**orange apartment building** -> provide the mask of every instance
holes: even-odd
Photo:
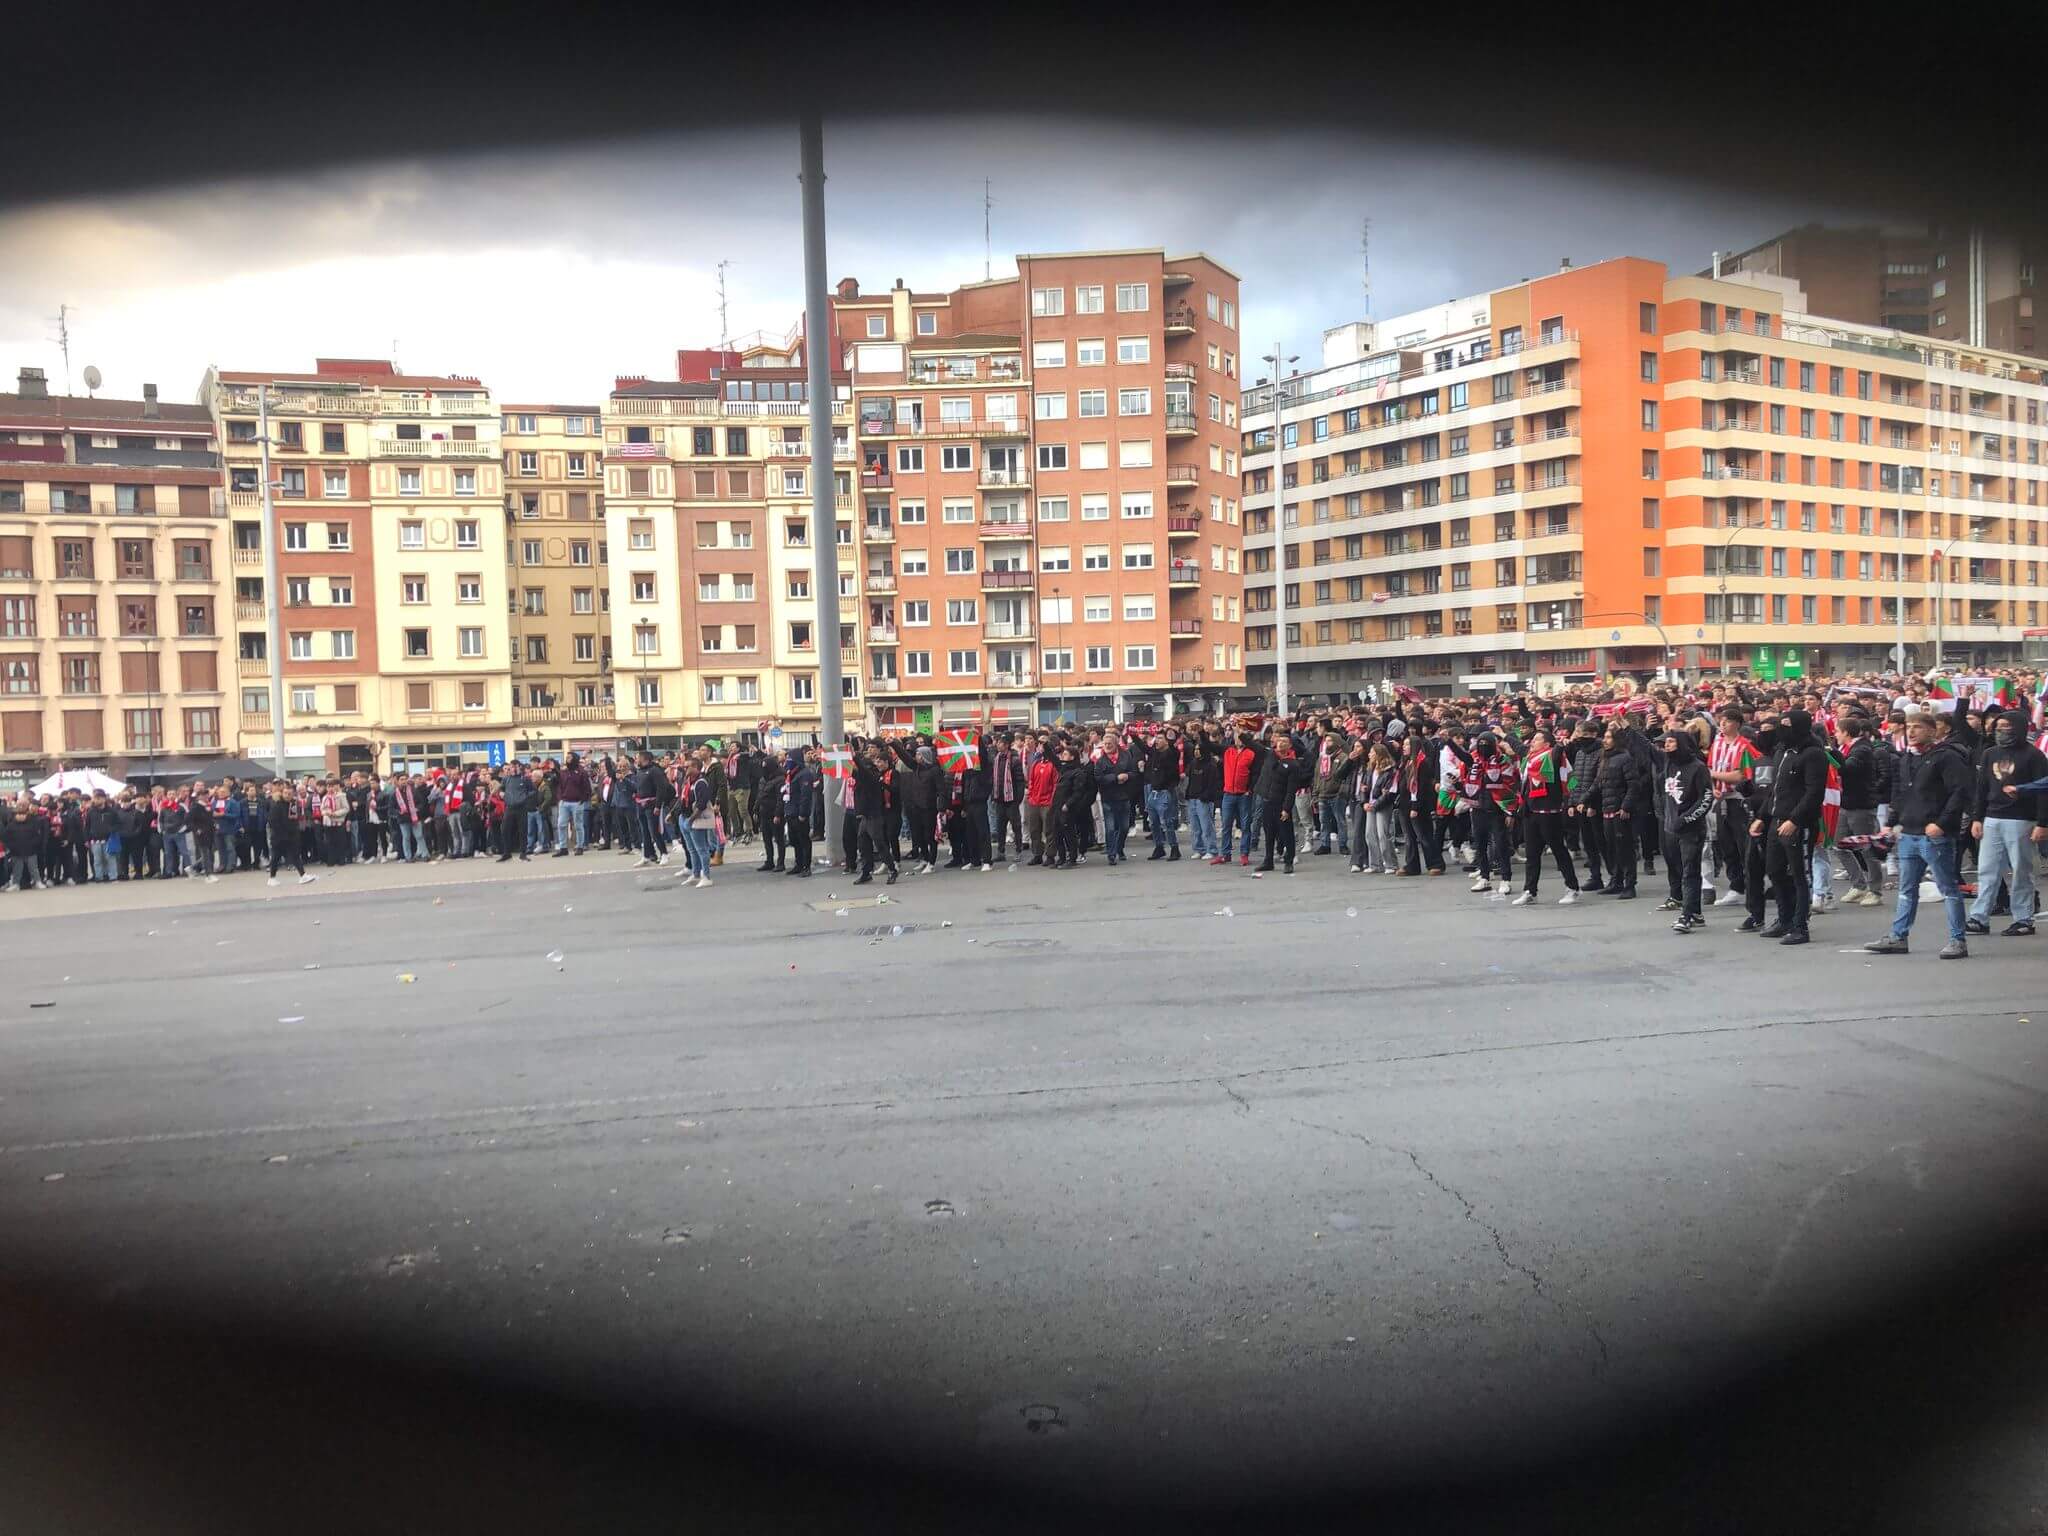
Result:
[[[2017,661],[2042,612],[2036,592],[2048,513],[2048,381],[2034,360],[1810,316],[1795,285],[1768,279],[1671,277],[1660,263],[1628,258],[1572,269],[1378,324],[1347,325],[1328,334],[1324,368],[1282,380],[1276,499],[1273,386],[1265,380],[1244,395],[1249,643],[1255,688],[1271,694],[1276,670],[1275,503],[1284,503],[1289,691],[1294,700],[1347,702],[1368,684],[1401,681],[1439,694],[1676,669],[1822,672],[1883,666],[1903,634],[1908,665]]]
[[[116,777],[138,777],[219,756],[234,746],[232,652],[229,645],[229,538],[213,421],[204,407],[160,403],[152,384],[139,402],[51,394],[41,369],[23,368],[14,394],[0,394],[0,793],[15,793],[62,765],[108,768]]]
[[[1018,276],[927,294],[898,285],[877,295],[842,281],[832,304],[836,346],[850,371],[859,457],[859,637],[873,723],[919,729],[983,720],[1109,719],[1185,707],[1212,707],[1243,688],[1236,276],[1205,256],[1169,257],[1160,249],[1018,256]]]

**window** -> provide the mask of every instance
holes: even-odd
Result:
[[[978,598],[948,599],[946,610],[946,623],[951,626],[972,625],[979,622]]]
[[[456,548],[477,550],[480,546],[479,522],[472,520],[457,520],[454,525]]]
[[[458,654],[465,658],[479,658],[485,654],[484,631],[481,627],[463,627],[458,629]]]
[[[1040,341],[1033,344],[1033,369],[1061,368],[1066,364],[1065,341]]]
[[[1122,284],[1116,284],[1115,300],[1117,312],[1140,312],[1148,309],[1148,286],[1142,283]]]
[[[346,498],[348,494],[348,478],[346,470],[336,469],[324,469],[322,473],[324,496],[331,498]]]
[[[1103,312],[1104,296],[1104,289],[1102,285],[1077,285],[1075,289],[1075,314],[1098,314]]]
[[[657,600],[656,576],[651,572],[637,572],[632,574],[631,580],[632,600],[636,602],[652,602]]]
[[[1087,646],[1084,653],[1085,670],[1092,672],[1105,672],[1111,669],[1112,647],[1106,646]]]
[[[646,708],[658,708],[662,701],[661,679],[642,677],[637,680],[637,700],[639,705]],[[653,647],[650,643],[648,650],[652,651]]]
[[[422,474],[418,468],[401,468],[398,472],[398,490],[401,495],[418,496],[422,490]]]
[[[922,445],[899,445],[897,449],[897,473],[918,473],[924,471],[924,450]]]
[[[1107,391],[1100,389],[1078,391],[1077,397],[1077,415],[1082,418],[1106,417],[1107,413]]]
[[[284,528],[284,547],[286,551],[302,552],[310,549],[309,532],[309,525],[302,523],[285,523]],[[65,574],[60,557],[60,575]],[[401,525],[402,530],[407,525]]]
[[[1059,316],[1065,313],[1065,290],[1061,288],[1036,288],[1031,291],[1031,316],[1036,317],[1046,317]]]
[[[430,656],[429,631],[425,629],[409,629],[404,631],[404,654],[409,659],[425,659]]]
[[[1137,336],[1133,337],[1119,337],[1117,342],[1118,360],[1120,364],[1144,364],[1150,361],[1149,336]]]
[[[917,334],[921,336],[929,336],[936,335],[937,329],[937,315],[930,311],[920,311],[916,316],[916,326]]]
[[[930,625],[930,608],[929,599],[904,600],[902,607],[901,623],[906,626],[920,627]]]
[[[1123,599],[1123,618],[1128,621],[1151,621],[1156,617],[1154,596],[1146,595],[1126,595]]]
[[[1656,431],[1658,427],[1658,402],[1644,399],[1641,403],[1641,429],[1645,431]]]
[[[418,550],[425,548],[425,532],[424,523],[417,521],[404,521],[399,524],[399,542],[401,549]],[[294,526],[300,528],[300,539],[304,538],[303,525],[288,525],[286,527],[287,536],[286,545],[288,549],[294,547],[291,543],[291,533]],[[303,542],[296,547],[305,548]]]
[[[932,652],[920,650],[902,652],[903,671],[905,676],[928,677],[932,674]]]
[[[330,632],[330,647],[332,660],[350,660],[356,657],[356,636],[354,630],[338,630]]]
[[[1149,388],[1135,388],[1133,389],[1119,389],[1118,394],[1118,414],[1124,416],[1145,416],[1151,413],[1151,394]]]
[[[1065,471],[1068,466],[1068,454],[1067,445],[1059,443],[1039,443],[1037,447],[1037,468],[1041,471]]]
[[[1657,450],[1643,450],[1641,457],[1641,472],[1644,479],[1653,481],[1659,479],[1659,456]]]
[[[980,655],[978,651],[970,649],[948,651],[948,670],[950,674],[958,676],[978,675],[980,671]]]
[[[1153,569],[1154,561],[1153,545],[1148,544],[1125,544],[1122,548],[1122,563],[1125,570]]]
[[[941,458],[940,467],[942,471],[970,471],[974,468],[973,454],[974,450],[972,444],[947,444],[941,446]]]
[[[1106,361],[1106,340],[1102,338],[1084,338],[1076,342],[1076,366],[1103,366]]]
[[[1034,398],[1034,413],[1037,420],[1056,420],[1065,419],[1067,414],[1067,400],[1064,392],[1038,393]]]
[[[538,540],[522,540],[521,545],[521,564],[528,566],[539,566],[542,562],[542,542]]]
[[[944,551],[944,568],[947,574],[972,574],[976,569],[976,551],[972,548],[949,548]]]
[[[1083,546],[1082,563],[1082,571],[1107,571],[1110,567],[1110,554],[1108,545]]]

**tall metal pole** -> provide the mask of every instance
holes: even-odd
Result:
[[[1288,713],[1289,698],[1287,644],[1287,575],[1284,479],[1284,434],[1282,418],[1283,393],[1281,379],[1284,355],[1277,340],[1275,350],[1269,359],[1273,369],[1273,408],[1275,569],[1276,714],[1284,718]]]
[[[266,609],[266,635],[273,744],[273,779],[284,778],[286,771],[281,622],[282,601],[278,531],[275,525],[272,494],[271,441],[268,425],[268,383],[257,383],[259,402],[258,436],[261,450],[262,546],[264,557]]]
[[[1060,584],[1055,584],[1053,588],[1054,605],[1055,649],[1061,649],[1063,644],[1063,622],[1060,617],[1061,611],[1062,590]],[[1070,669],[1070,657],[1067,665],[1063,666],[1060,673],[1059,694],[1059,710],[1061,721],[1065,723],[1066,707],[1066,679]]]
[[[822,124],[817,110],[804,111],[800,122],[802,203],[806,298],[805,349],[808,382],[813,550],[822,745],[838,745],[845,735],[839,632],[837,526],[833,464],[831,354],[834,345],[828,322]],[[827,852],[843,847],[840,798],[827,784],[825,815]]]

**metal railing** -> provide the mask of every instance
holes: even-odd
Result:
[[[981,586],[986,589],[1003,589],[1029,587],[1033,581],[1033,573],[1028,570],[998,569],[990,568],[981,572]]]
[[[1024,468],[1010,469],[995,467],[984,464],[979,473],[979,484],[986,487],[1024,487],[1030,483],[1030,472]]]
[[[1199,584],[1202,574],[1202,567],[1192,562],[1177,562],[1169,562],[1168,573],[1170,584]]]

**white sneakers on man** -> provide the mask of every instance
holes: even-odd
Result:
[[[1745,901],[1744,893],[1731,888],[1729,891],[1717,898],[1713,905],[1721,906],[1742,905]]]
[[[1523,906],[1531,904],[1535,899],[1534,894],[1525,890],[1514,898],[1510,904],[1514,906]]]
[[[1580,898],[1580,892],[1575,889],[1567,891],[1559,900],[1559,905],[1566,905],[1577,904]]]

